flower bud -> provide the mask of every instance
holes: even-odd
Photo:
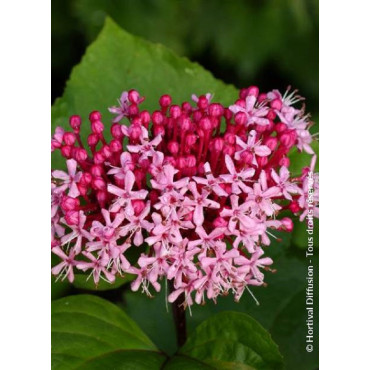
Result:
[[[104,170],[102,166],[96,164],[92,166],[91,165],[90,171],[91,175],[95,177],[102,177],[104,173]]]
[[[80,179],[80,183],[84,185],[87,185],[91,183],[92,179],[92,175],[88,172],[84,172],[81,177]]]
[[[172,141],[168,143],[167,147],[169,151],[172,155],[176,155],[179,151],[179,146],[178,142],[174,141]]]
[[[172,101],[171,97],[170,96],[170,95],[165,94],[167,95],[162,95],[159,100],[159,103],[162,108],[167,108],[171,105]]]
[[[64,217],[68,225],[78,225],[79,221],[79,212],[74,210],[72,211],[67,211]]]
[[[143,99],[144,98],[140,98],[140,94],[135,90],[130,90],[128,93],[128,100],[133,104],[139,104]]]
[[[257,155],[257,162],[259,167],[263,167],[267,165],[268,161],[268,157],[267,156],[263,157],[258,157]]]
[[[224,109],[222,105],[217,103],[213,103],[209,105],[208,109],[210,116],[215,117],[219,117],[223,115],[224,111]]]
[[[106,190],[106,184],[103,178],[101,177],[94,177],[92,180],[91,184],[93,189],[102,191]]]
[[[105,158],[107,158],[111,157],[112,153],[112,152],[109,146],[108,145],[104,145],[101,150],[101,151]]]
[[[237,125],[242,125],[244,126],[247,122],[247,117],[245,113],[243,112],[239,112],[235,114],[234,120]]]
[[[274,151],[277,146],[278,142],[278,139],[275,137],[267,137],[264,141],[264,145],[265,145],[272,151]]]
[[[106,158],[105,159],[105,155],[100,151],[96,151],[98,152],[94,153],[93,159],[94,163],[100,165],[98,164],[102,164],[104,163]]]
[[[108,195],[107,191],[103,190],[100,190],[99,192],[98,190],[96,196],[99,204],[101,208],[104,208],[107,201]]]
[[[76,148],[76,151],[74,157],[75,158],[77,162],[83,162],[87,160],[88,156],[87,151],[85,149],[81,148]]]
[[[102,117],[100,112],[98,111],[94,111],[90,113],[89,118],[90,122],[99,121],[100,121]]]
[[[282,157],[279,162],[279,165],[282,166],[289,167],[290,163],[290,159],[287,157]]]
[[[222,138],[216,138],[213,142],[213,147],[216,152],[220,152],[222,151],[224,146],[224,142]]]
[[[62,156],[69,159],[70,158],[71,158],[72,151],[72,147],[68,145],[64,145],[63,147],[62,145],[61,152]]]
[[[153,132],[154,136],[162,135],[163,137],[165,134],[165,127],[164,129],[163,125],[155,125],[153,128]]]
[[[275,125],[275,130],[277,133],[281,133],[287,130],[287,126],[284,123],[280,122]]]
[[[147,126],[150,122],[151,119],[150,114],[147,110],[145,110],[139,113],[141,114],[139,116],[141,120],[143,125],[147,127]]]
[[[224,116],[227,121],[230,121],[233,116],[233,112],[228,108],[225,108],[224,111]]]
[[[98,144],[99,140],[99,135],[95,134],[90,134],[88,137],[87,141],[89,146],[91,147],[95,147]]]
[[[135,125],[131,125],[129,129],[129,134],[131,139],[134,140],[138,140],[142,134],[142,130],[140,125],[136,124]]]
[[[96,121],[91,122],[91,129],[93,133],[97,134],[101,134],[104,130],[104,126],[102,122],[98,120],[94,120]]]
[[[71,127],[75,132],[76,133],[78,133],[80,129],[81,123],[81,117],[77,115],[72,115],[69,120],[69,123]]]
[[[152,114],[152,121],[154,125],[159,125],[163,123],[164,119],[164,117],[162,113],[158,111],[154,111]]]
[[[292,201],[289,205],[289,209],[294,213],[298,213],[300,209],[299,205],[297,201]]]
[[[170,111],[169,112],[171,117],[175,119],[179,117],[180,117],[181,113],[181,109],[178,105],[174,105],[170,107]]]
[[[200,109],[205,110],[208,106],[209,103],[207,98],[205,97],[207,96],[201,95],[198,99],[197,105],[199,108]]]
[[[80,203],[78,199],[79,198],[74,198],[67,196],[63,196],[61,203],[61,208],[62,208],[64,212],[66,212],[78,209]]]
[[[115,139],[113,140],[112,140],[109,146],[110,146],[110,148],[111,152],[116,153],[121,152],[122,150],[122,145],[120,140]]]
[[[72,146],[74,145],[76,140],[75,135],[71,132],[65,132],[63,136],[63,139],[66,144],[70,146]]]
[[[277,98],[275,99],[270,102],[270,106],[272,109],[276,109],[276,110],[280,111],[282,107],[282,101],[279,99]]]
[[[202,118],[199,122],[199,125],[202,130],[206,131],[210,131],[212,127],[212,125],[210,119],[208,117],[204,117],[206,118]]]
[[[128,115],[132,117],[138,115],[139,111],[139,109],[137,105],[135,104],[133,104],[128,107]]]

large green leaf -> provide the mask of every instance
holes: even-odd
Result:
[[[185,344],[180,350],[180,354],[182,354],[192,357],[212,366],[217,369],[273,369],[277,370],[283,368],[283,360],[280,354],[277,346],[273,341],[269,333],[256,321],[246,314],[226,311],[213,316],[201,324],[188,339]]]
[[[188,59],[176,56],[172,51],[159,44],[154,44],[129,34],[117,26],[111,19],[107,18],[104,28],[95,41],[88,48],[80,64],[74,68],[68,81],[62,98],[58,98],[52,109],[52,128],[58,125],[66,127],[68,123],[68,117],[73,114],[79,114],[86,119],[91,110],[100,110],[106,122],[111,120],[112,116],[107,110],[109,106],[114,105],[123,90],[136,89],[146,98],[142,108],[151,110],[158,109],[158,100],[161,95],[167,93],[171,94],[174,103],[180,103],[185,100],[189,100],[192,93],[199,94],[210,92],[215,95],[215,100],[220,101],[225,104],[231,104],[237,97],[237,91],[235,87],[226,84],[216,79],[207,71],[198,64],[190,62]],[[86,131],[89,125],[85,124],[81,131]]]
[[[165,356],[161,354],[150,340],[140,329],[123,311],[113,304],[103,299],[89,295],[77,295],[63,298],[52,302],[51,310],[52,342],[52,368],[60,370],[83,369],[93,369],[100,368],[113,369],[115,365],[125,358],[127,365],[126,369],[130,369],[129,364],[142,361],[142,364],[130,368],[139,369],[158,369],[155,364],[165,360]]]

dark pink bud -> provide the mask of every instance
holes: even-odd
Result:
[[[208,103],[209,103],[207,98],[205,97],[207,96],[201,95],[198,100],[197,105],[199,108],[203,110],[207,108],[208,107]]]
[[[108,195],[107,191],[101,190],[97,192],[96,196],[99,204],[101,208],[105,208],[104,207],[107,201]]]
[[[78,225],[79,221],[79,212],[77,211],[68,211],[64,216],[66,221],[68,225]]]
[[[63,136],[63,138],[64,142],[68,145],[73,146],[76,140],[74,133],[70,132],[65,132]]]
[[[238,112],[238,114],[237,112],[234,119],[236,124],[239,125],[245,125],[247,122],[247,118],[246,114],[242,112]]]
[[[102,177],[104,172],[104,171],[103,167],[98,164],[95,164],[91,166],[90,171],[91,175],[95,177]],[[89,182],[91,182],[92,178],[91,179]]]
[[[233,156],[235,152],[235,148],[233,146],[229,145],[225,145],[224,150],[223,148],[223,153],[226,155]]]
[[[100,121],[102,117],[100,112],[98,111],[94,111],[90,113],[89,118],[90,122],[99,121]]]
[[[183,132],[189,130],[191,126],[191,122],[190,118],[189,118],[185,116],[181,116],[179,119],[179,121],[180,127]]]
[[[94,155],[93,157],[94,163],[100,165],[98,164],[102,164],[104,163],[106,158],[105,156],[101,151],[97,151]]]
[[[205,172],[204,166],[204,162],[200,162],[197,167],[197,174],[201,176],[204,176]]]
[[[202,118],[199,123],[200,128],[205,131],[208,131],[212,129],[212,124],[209,118],[207,117],[203,118]]]
[[[69,120],[69,123],[71,127],[76,133],[79,132],[81,124],[81,117],[77,115],[72,115]]]
[[[169,151],[172,155],[176,155],[179,151],[179,144],[177,143],[178,142],[173,141],[169,142],[167,146]]]
[[[88,188],[87,186],[80,183],[78,183],[77,186],[81,196],[86,196]]]
[[[139,116],[141,120],[143,125],[147,126],[149,123],[151,119],[150,114],[147,110],[145,110],[139,113],[141,114]]]
[[[180,169],[181,170],[187,167],[186,165],[186,161],[185,157],[181,157],[183,156],[179,157],[178,157],[176,161],[176,168]]]
[[[194,145],[196,143],[197,139],[196,135],[194,134],[188,134],[186,137],[185,142],[186,146],[190,147]]]
[[[131,125],[129,129],[129,134],[131,139],[135,140],[139,139],[142,133],[142,130],[140,125],[136,124],[137,125]]]
[[[287,126],[284,123],[280,122],[275,125],[275,130],[277,133],[281,133],[287,130]]]
[[[178,105],[174,105],[170,107],[170,111],[169,112],[171,117],[175,119],[179,117],[180,117],[181,113],[181,109]]]
[[[195,112],[194,110],[193,117],[194,122],[199,122],[202,117],[203,117],[203,113],[201,111],[197,110]]]
[[[122,145],[120,140],[115,139],[111,141],[110,146],[110,150],[114,153],[116,153],[122,151]]]
[[[116,139],[122,139],[124,135],[122,131],[122,127],[119,123],[115,123],[111,126],[110,130],[112,137]]]
[[[95,147],[98,144],[99,140],[99,135],[95,134],[90,134],[88,137],[87,141],[89,146],[91,147]]]
[[[135,178],[137,183],[138,183],[142,182],[145,178],[146,174],[143,169],[135,169],[134,172]]]
[[[289,206],[289,209],[294,213],[298,213],[300,209],[299,205],[297,201],[292,201]]]
[[[259,93],[259,88],[256,86],[250,86],[248,89],[248,95],[252,95],[253,96],[258,97]]]
[[[285,131],[280,137],[280,141],[285,147],[290,148],[294,145],[296,140],[297,136],[295,131]]]
[[[85,149],[81,148],[77,148],[76,152],[75,153],[75,158],[77,162],[85,162],[88,157],[87,151]]]
[[[142,200],[133,200],[132,202],[132,206],[134,210],[135,215],[138,215],[144,210],[145,206],[145,202]]]
[[[283,225],[283,229],[287,231],[287,232],[291,232],[293,230],[294,226],[293,221],[289,218],[287,217],[285,217],[281,219],[281,221]]]
[[[172,101],[171,97],[169,96],[171,95],[162,95],[160,98],[159,103],[162,108],[166,108],[171,105]]]
[[[64,212],[75,210],[79,208],[80,203],[78,199],[79,198],[74,198],[67,196],[63,196],[61,204],[61,208],[62,208]]]
[[[239,92],[239,98],[241,99],[245,99],[248,95],[248,88],[242,88]]]
[[[273,110],[269,110],[267,116],[266,114],[266,118],[270,120],[274,120],[275,119],[277,115],[276,114]]]
[[[186,158],[187,167],[191,168],[196,166],[196,157],[193,155],[188,155]]]
[[[224,146],[224,142],[222,138],[216,138],[213,143],[214,150],[217,152],[221,152],[222,151]]]
[[[72,151],[72,147],[68,145],[63,145],[61,149],[61,153],[64,157],[69,159],[70,158],[71,158]]]
[[[81,184],[86,185],[90,184],[92,180],[92,175],[90,173],[86,172],[84,172],[81,177],[80,182]]]
[[[153,124],[158,125],[162,124],[164,120],[164,117],[162,113],[158,111],[154,111],[152,114],[152,118]]]
[[[271,108],[274,109],[278,110],[279,110],[279,112],[282,107],[282,101],[280,99],[276,98],[277,99],[272,100],[270,103]]]
[[[282,157],[279,162],[279,165],[282,166],[289,167],[290,163],[290,159],[287,157]]]
[[[233,118],[233,113],[229,108],[225,108],[224,111],[224,116],[227,121],[231,120],[232,116]]]
[[[93,133],[97,134],[101,134],[104,130],[104,126],[102,122],[98,120],[94,120],[96,121],[91,122],[91,129]]]
[[[183,105],[181,106],[183,111],[187,113],[190,113],[192,111],[192,107],[190,103],[189,102],[185,102],[181,104]]]
[[[104,158],[109,158],[112,154],[112,152],[109,146],[108,145],[104,145],[101,150],[102,154],[106,157]]]
[[[138,115],[139,111],[138,105],[134,104],[133,104],[128,107],[128,113],[130,117]]]
[[[265,145],[272,151],[274,151],[277,146],[278,142],[278,139],[275,137],[268,137],[268,138],[264,140],[264,145]]]
[[[95,190],[99,190],[101,191],[106,190],[106,184],[103,178],[101,177],[94,177],[91,183],[93,189]]]
[[[223,115],[224,113],[224,109],[222,105],[217,103],[213,103],[209,105],[208,110],[210,116],[215,117],[219,117]]]
[[[128,99],[131,103],[135,104],[139,104],[142,100],[141,98],[140,100],[140,94],[135,90],[130,90],[128,93]]]
[[[265,93],[261,93],[258,97],[257,101],[259,102],[257,103],[260,103],[266,100],[267,98],[267,94]]]
[[[155,125],[153,128],[153,132],[154,136],[162,135],[163,137],[165,134],[165,128],[161,125]]]
[[[236,141],[236,136],[234,134],[230,133],[226,133],[224,136],[225,143],[229,144],[230,145],[234,145]]]

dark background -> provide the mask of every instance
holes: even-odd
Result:
[[[95,38],[99,32],[107,15],[114,19],[120,26],[130,32],[155,42],[159,42],[173,49],[179,54],[199,63],[219,78],[240,88],[251,85],[258,85],[263,90],[278,88],[284,91],[289,84],[298,89],[302,95],[306,97],[307,110],[311,112],[314,120],[318,120],[318,0],[183,0],[52,0],[52,102],[63,93],[64,86],[74,65],[79,62],[87,47]]]

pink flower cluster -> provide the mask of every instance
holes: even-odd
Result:
[[[91,131],[84,145],[80,136],[81,118],[75,115],[70,118],[71,132],[57,128],[51,142],[52,150],[59,150],[66,161],[67,171],[52,170],[52,250],[62,261],[51,269],[54,275],[73,281],[76,270],[87,271],[97,285],[101,279],[114,283],[116,275],[132,274],[136,276],[131,286],[134,291],[140,288],[149,295],[152,288],[159,292],[161,279],[173,280],[174,289],[167,299],[172,303],[183,293],[185,306],[203,303],[206,297],[213,300],[231,291],[238,301],[249,285],[264,285],[264,271],[271,271],[272,258],[264,256],[264,247],[269,245],[274,230],[293,231],[292,215],[300,215],[302,221],[308,212],[307,191],[307,173],[313,169],[316,157],[310,145],[312,137],[309,131],[310,123],[303,109],[293,107],[301,98],[292,93],[286,93],[283,97],[277,90],[261,94],[256,86],[240,90],[239,99],[229,109],[218,103],[211,103],[212,95],[192,96],[194,103],[184,102],[181,106],[173,105],[171,97],[164,94],[159,101],[160,108],[152,113],[138,108],[143,99],[136,90],[122,93],[117,106],[108,109],[116,115],[110,129],[112,139],[107,139],[100,113],[95,111],[90,114]],[[294,146],[312,155],[311,168],[302,168],[302,173],[293,178],[289,170],[290,161],[287,155]],[[143,252],[137,261],[129,261],[127,252],[131,248],[143,248]],[[318,186],[314,186],[314,215],[318,217]]]

